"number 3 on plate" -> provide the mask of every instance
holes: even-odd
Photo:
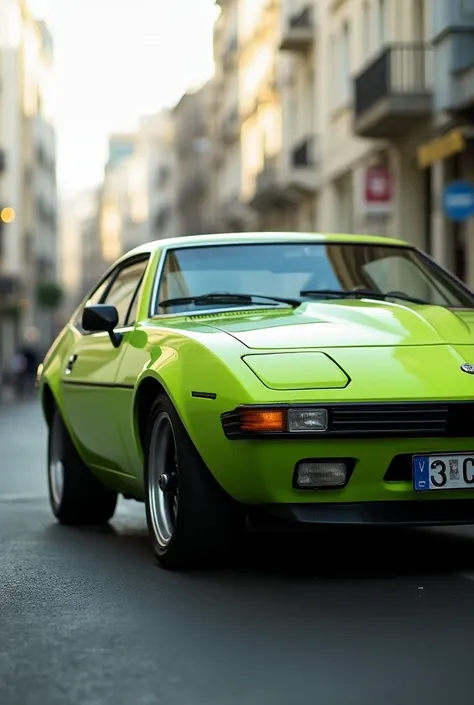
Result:
[[[433,474],[431,474],[431,482],[434,486],[440,488],[447,484],[446,468],[446,464],[440,460],[435,460],[431,465],[431,470],[436,472]]]

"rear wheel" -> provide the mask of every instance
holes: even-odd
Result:
[[[145,469],[147,522],[154,551],[161,565],[168,569],[179,569],[208,567],[228,561],[236,552],[245,515],[242,507],[226,494],[216,481],[200,457],[168,397],[160,394],[150,414],[147,432],[147,449]]]
[[[54,515],[62,524],[77,525],[98,525],[107,523],[113,516],[117,501],[117,494],[103,485],[92,473],[80,458],[58,411],[56,409],[49,429],[48,450],[48,480],[50,503]]]

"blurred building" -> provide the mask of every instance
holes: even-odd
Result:
[[[61,205],[61,247],[60,251],[61,281],[65,296],[64,304],[62,308],[63,319],[69,317],[80,301],[93,287],[106,269],[102,254],[99,227],[101,196],[100,188],[85,190],[66,200]]]
[[[213,139],[214,133],[214,109],[215,103],[214,82],[210,81],[197,91],[185,94],[174,108],[173,117],[175,128],[176,174],[176,205],[179,218],[179,235],[190,235],[211,232],[217,230],[216,195],[216,179],[213,171],[214,161]]]
[[[1,82],[0,107],[1,163],[4,167],[0,177],[0,205],[14,209],[15,217],[9,215],[7,224],[2,222],[0,274],[4,305],[0,326],[1,349],[4,362],[10,359],[22,328],[29,326],[38,327],[41,346],[48,345],[54,325],[54,312],[39,292],[57,281],[57,225],[56,158],[53,91],[53,45],[51,36],[45,24],[34,19],[25,0],[4,0],[0,6],[0,66]]]
[[[257,213],[260,228],[266,230],[312,230],[316,225],[316,197],[320,176],[320,144],[317,130],[315,60],[317,3],[300,0],[262,0],[258,2],[242,1],[241,58],[240,62],[241,80],[242,148],[244,196]]]
[[[404,238],[421,247],[427,247],[428,224],[424,214],[427,207],[425,181],[416,163],[416,145],[429,128],[432,111],[432,55],[429,45],[429,24],[427,16],[431,5],[423,0],[354,0],[341,4],[335,11],[334,4],[328,0],[322,4],[319,65],[329,57],[336,69],[333,76],[320,72],[322,78],[318,93],[323,112],[322,137],[325,148],[323,162],[323,187],[320,202],[320,223],[322,228],[343,231],[373,232]]]
[[[322,161],[321,118],[317,88],[320,82],[321,63],[317,61],[317,51],[320,40],[320,3],[313,0],[282,0],[280,8],[279,48],[280,86],[282,105],[283,137],[282,141],[283,173],[277,185],[283,197],[283,204],[287,213],[285,227],[300,231],[311,231],[317,227],[317,196],[321,180]]]
[[[79,300],[90,292],[107,269],[107,265],[103,256],[100,238],[100,214],[102,189],[99,187],[82,193],[75,204],[74,214],[78,225],[78,236],[80,244],[79,251],[80,277]]]
[[[285,166],[283,150],[283,121],[279,63],[280,2],[276,0],[239,0],[239,61],[240,89],[239,96],[241,124],[242,199],[257,212],[259,227],[264,230],[281,229],[285,211],[285,200],[280,185]]]
[[[146,158],[147,187],[149,239],[159,239],[176,236],[179,232],[179,221],[176,204],[176,182],[177,178],[176,159],[176,153],[174,147],[174,127],[171,110],[163,110],[157,114],[142,119],[139,134],[140,151]]]
[[[474,202],[473,104],[474,86],[474,0],[268,0],[216,0],[221,9],[214,31],[215,79],[216,101],[213,119],[217,124],[214,140],[218,206],[227,203],[224,193],[236,191],[251,210],[239,210],[240,221],[233,219],[233,226],[252,222],[251,211],[258,228],[380,233],[401,237],[425,249],[474,287],[474,205],[462,221],[446,210],[447,189],[457,188],[456,181],[463,180],[464,203]],[[241,129],[226,130],[226,115],[237,101]]]
[[[254,214],[242,200],[241,118],[240,111],[239,33],[240,23],[239,0],[220,0],[220,13],[214,26],[214,58],[215,62],[214,93],[214,108],[210,117],[213,130],[212,142],[214,147],[213,160],[214,168],[217,227],[222,231],[241,231],[253,227],[255,223]]]
[[[133,155],[124,157],[112,165],[108,164],[104,172],[104,177],[101,192],[99,230],[102,259],[108,267],[125,251],[126,245],[135,237],[134,224],[131,215],[132,196],[130,187],[133,180],[132,174],[133,170]]]
[[[448,216],[443,206],[443,195],[446,189],[453,188],[453,182],[461,180],[470,185],[471,189],[470,201],[474,202],[474,0],[430,0],[429,35],[432,44],[434,75],[432,102],[434,110],[433,119],[427,133],[417,146],[417,164],[423,175],[429,198],[426,215],[430,223],[430,250],[437,260],[447,266],[474,289],[474,207],[469,216],[458,220]]]

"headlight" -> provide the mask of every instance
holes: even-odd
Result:
[[[288,431],[293,432],[323,432],[327,430],[328,424],[328,413],[326,409],[307,410],[305,409],[288,409]]]
[[[223,429],[227,438],[239,438],[265,436],[287,436],[306,434],[323,434],[328,430],[329,422],[329,414],[327,408],[304,406],[276,406],[272,407],[256,406],[241,406],[233,411],[222,414],[221,419]]]

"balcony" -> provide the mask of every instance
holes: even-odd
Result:
[[[454,111],[460,116],[468,120],[469,122],[474,123],[474,63],[469,66],[455,75],[454,81],[455,85],[454,89],[455,99]]]
[[[250,205],[257,211],[263,211],[269,208],[275,208],[298,204],[304,200],[314,196],[318,191],[317,170],[317,163],[301,163],[302,147],[306,150],[307,146],[300,144],[291,152],[289,168],[281,166],[276,158],[270,158],[265,161],[262,171],[257,175],[254,194],[250,201]]]
[[[432,82],[432,52],[426,45],[413,43],[399,43],[387,46],[355,79],[354,86],[355,92],[354,129],[357,135],[368,138],[389,139],[403,136],[420,122],[430,117],[433,109]]]
[[[280,48],[282,51],[301,52],[306,52],[313,46],[315,29],[313,15],[313,6],[307,5],[299,13],[291,15],[284,19]]]

